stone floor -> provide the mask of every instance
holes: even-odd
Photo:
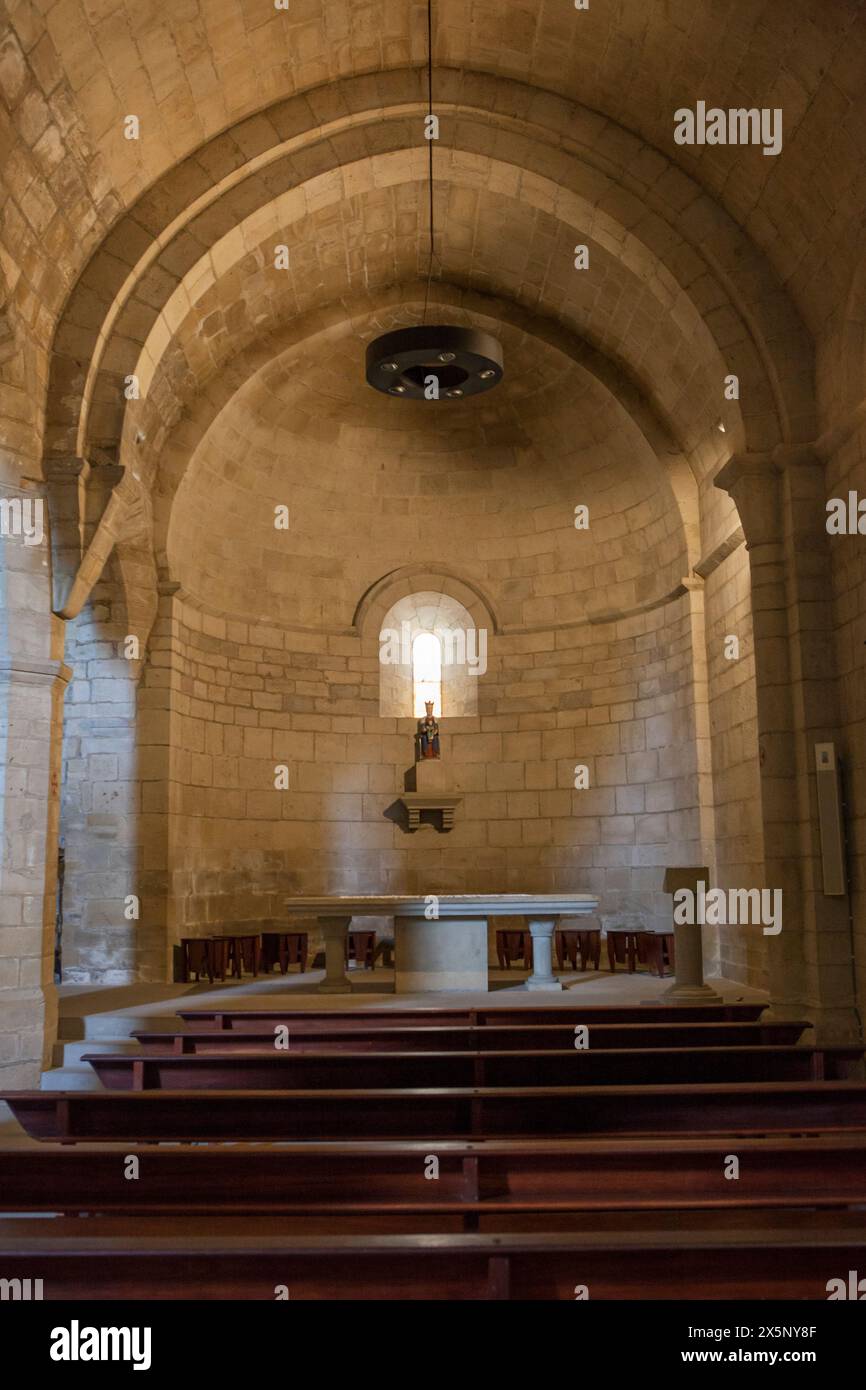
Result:
[[[232,1007],[276,1007],[322,1009],[434,1007],[491,1005],[492,997],[509,1007],[572,1006],[579,997],[592,1005],[627,1004],[658,1001],[673,982],[670,976],[662,980],[642,970],[630,976],[625,970],[578,973],[558,972],[565,989],[548,993],[529,993],[521,988],[528,971],[490,969],[488,992],[394,993],[394,970],[378,967],[373,971],[351,968],[352,995],[320,995],[316,989],[325,976],[322,970],[244,978],[238,981],[117,986],[61,986],[59,990],[61,1020],[74,1027],[73,1020],[108,1013],[146,1015],[167,1013],[167,1006],[212,1008],[230,999]],[[758,1000],[766,997],[762,992],[733,981],[714,978],[711,985],[727,1000]],[[62,1028],[62,1037],[77,1036]]]

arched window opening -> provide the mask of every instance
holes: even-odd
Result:
[[[422,718],[425,714],[425,704],[429,701],[433,701],[433,712],[436,717],[442,717],[442,646],[439,637],[431,632],[421,632],[413,639],[412,648],[413,703],[415,718]]]
[[[487,670],[487,631],[477,626],[471,613],[459,601],[440,591],[420,590],[396,600],[383,616],[379,629],[379,713],[382,718],[423,718],[425,700],[432,700],[436,719],[473,717],[477,714],[479,680]]]

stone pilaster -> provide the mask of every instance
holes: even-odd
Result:
[[[821,465],[799,454],[790,456],[745,455],[732,458],[714,481],[735,500],[743,527],[750,561],[766,886],[783,892],[783,927],[780,935],[767,938],[771,1009],[776,1016],[809,1016],[824,1039],[853,1037],[857,1033],[846,904],[822,896],[813,761],[813,742],[839,739],[829,606],[830,585]]]
[[[57,879],[57,851],[63,695],[70,673],[60,661],[12,661],[0,658],[0,733],[4,783],[0,806],[4,850],[0,864],[0,1078],[6,1087],[37,1087],[41,1066],[48,1065],[56,1031],[57,1002],[53,974]]]
[[[708,682],[708,668],[705,611],[705,582],[702,577],[690,576],[681,581],[687,593],[691,650],[694,734],[701,861],[708,866],[712,881],[716,882],[715,815]],[[709,974],[717,974],[719,966],[718,928],[704,927],[702,943],[704,967]]]
[[[48,1061],[56,1033],[56,994],[53,978],[63,694],[70,674],[62,662],[63,624],[52,616],[47,536],[16,534],[13,528],[0,545],[0,1084],[12,1088],[37,1086],[41,1067]],[[33,497],[27,490],[3,489],[10,502]]]

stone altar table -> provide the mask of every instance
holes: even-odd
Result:
[[[289,915],[316,915],[325,939],[326,977],[318,988],[321,993],[349,993],[353,987],[345,972],[345,937],[354,917],[393,917],[395,928],[395,988],[397,993],[488,990],[487,927],[488,916],[525,916],[533,941],[534,972],[523,987],[530,990],[559,990],[563,987],[553,973],[552,940],[558,918],[593,914],[598,909],[598,898],[583,894],[486,894],[426,896],[383,895],[296,897],[285,899]]]

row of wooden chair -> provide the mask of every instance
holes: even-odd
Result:
[[[181,980],[225,980],[227,975],[238,979],[244,974],[271,973],[276,964],[283,975],[296,963],[302,973],[306,971],[309,951],[309,931],[287,930],[257,932],[227,932],[214,935],[180,938]],[[661,976],[675,965],[673,933],[633,931],[629,929],[610,928],[607,932],[608,961],[611,971],[624,962],[632,974],[639,964],[646,964]],[[559,970],[600,968],[601,929],[591,927],[559,928],[555,933],[555,947]],[[532,937],[529,929],[509,928],[496,930],[496,946],[499,968],[508,969],[522,957],[525,970],[533,969]],[[372,971],[376,958],[376,932],[359,930],[346,932],[346,963],[357,962]]]
[[[606,933],[609,968],[614,973],[618,964],[625,963],[629,972],[634,974],[639,964],[645,964],[662,978],[667,970],[675,970],[675,941],[673,932],[649,931],[610,927]],[[558,968],[585,971],[592,965],[597,971],[600,965],[601,945],[601,928],[597,926],[558,928],[554,935]],[[531,931],[519,928],[505,928],[496,930],[497,957],[500,968],[507,969],[522,957],[525,970],[532,970],[533,956]]]
[[[182,981],[188,981],[194,976],[197,981],[206,975],[209,981],[225,980],[227,973],[236,978],[244,974],[271,973],[276,964],[284,976],[291,965],[298,964],[301,973],[306,972],[309,949],[309,931],[280,930],[257,933],[227,933],[205,937],[185,937],[180,940]],[[347,931],[346,942],[346,963],[358,962],[371,971],[375,966],[376,935],[374,931]]]
[[[599,969],[601,932],[599,927],[558,928],[553,935],[558,968],[562,971],[569,964],[573,970],[586,970],[590,964]],[[533,949],[531,931],[523,928],[510,927],[496,930],[496,947],[498,964],[501,969],[510,969],[513,963],[522,959],[524,969],[531,970],[533,966]],[[578,955],[581,963],[578,968]]]

